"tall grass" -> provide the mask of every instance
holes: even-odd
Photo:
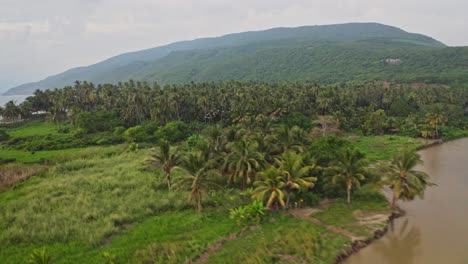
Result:
[[[46,170],[47,167],[39,165],[30,165],[14,164],[11,164],[0,167],[0,191],[4,190],[11,187],[20,182],[24,181],[37,174]]]

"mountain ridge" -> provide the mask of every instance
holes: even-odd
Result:
[[[10,89],[4,94],[30,94],[37,89],[60,88],[72,84],[77,80],[98,83],[113,83],[134,78],[147,81],[158,81],[165,83],[188,81],[222,80],[223,73],[210,70],[213,66],[221,64],[227,58],[232,60],[232,56],[242,57],[248,60],[253,58],[264,59],[263,57],[255,56],[255,52],[263,52],[277,48],[288,49],[305,48],[322,48],[332,45],[347,43],[351,46],[359,42],[364,43],[363,47],[368,48],[371,42],[386,49],[392,48],[419,49],[440,49],[447,48],[446,45],[430,37],[414,33],[409,33],[396,27],[375,23],[347,23],[345,24],[323,25],[292,27],[282,27],[256,31],[251,31],[229,34],[218,37],[210,37],[176,42],[157,47],[120,54],[91,65],[73,68],[58,74],[50,76],[40,81],[20,85]],[[247,80],[267,81],[275,78],[258,75]],[[321,81],[322,77],[304,72],[303,76],[310,75],[310,79]],[[225,77],[235,79],[246,79],[234,74]],[[195,76],[197,72],[208,72],[213,72],[209,75]],[[168,68],[181,70],[181,72],[167,72]],[[185,64],[192,65],[192,69],[182,68]],[[229,54],[229,50],[236,51],[236,54]],[[284,76],[283,80],[295,80]],[[253,66],[245,71],[256,70]],[[240,68],[241,60],[235,65]],[[206,58],[200,58],[201,54],[205,54]],[[243,51],[254,52],[244,54]],[[196,62],[190,56],[197,58]],[[240,74],[245,76],[249,72]],[[181,55],[186,61],[181,60]],[[193,79],[188,75],[193,74]],[[332,51],[332,54],[340,51]],[[170,58],[175,59],[171,63]],[[165,69],[160,65],[166,65]],[[264,56],[275,56],[274,54]]]

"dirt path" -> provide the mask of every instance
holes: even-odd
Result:
[[[297,208],[295,209],[290,209],[288,212],[292,215],[296,217],[313,223],[322,226],[328,230],[335,233],[340,234],[349,238],[352,242],[360,240],[364,240],[367,238],[359,236],[358,236],[352,233],[347,230],[334,226],[324,224],[318,219],[311,216],[313,213],[321,211],[321,209],[315,208]]]
[[[201,255],[196,259],[194,260],[185,262],[185,264],[199,264],[204,263],[209,259],[211,255],[217,252],[221,249],[223,244],[228,241],[231,241],[236,239],[240,236],[250,233],[258,228],[255,226],[250,226],[250,227],[242,229],[241,231],[237,233],[233,233],[223,237],[213,244]]]

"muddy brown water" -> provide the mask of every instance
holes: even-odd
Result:
[[[426,190],[425,199],[398,203],[407,213],[404,217],[396,219],[390,227],[388,233],[380,239],[350,257],[344,264],[468,264],[468,138],[464,138],[419,151],[424,162],[424,166],[419,166],[418,170],[424,171],[430,175],[431,181],[439,185]]]

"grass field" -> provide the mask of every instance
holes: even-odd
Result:
[[[365,154],[366,154],[367,159],[371,162],[382,160],[388,160],[392,158],[394,154],[398,152],[401,148],[406,147],[415,148],[423,146],[427,143],[418,139],[408,137],[392,135],[385,135],[383,136],[363,136],[356,139],[351,140],[353,146],[355,147]]]
[[[54,135],[58,135],[58,128],[59,127],[54,124],[41,121],[31,121],[33,122],[28,122],[16,128],[9,128],[5,129],[10,136],[13,137],[20,137],[39,136]]]
[[[220,251],[210,257],[207,263],[230,263],[234,264],[239,263],[315,263],[323,264],[328,263],[333,263],[336,257],[346,248],[350,245],[350,240],[340,235],[331,232],[320,226],[318,226],[307,221],[295,218],[291,216],[282,216],[270,220],[270,221],[251,233],[240,237],[235,240],[226,242]]]
[[[352,232],[357,235],[367,237],[371,235],[373,230],[370,226],[364,225],[360,225],[357,217],[354,213],[358,210],[360,214],[364,215],[369,212],[378,212],[387,213],[391,212],[387,202],[380,203],[373,201],[372,202],[366,201],[353,201],[349,207],[344,200],[339,200],[337,203],[333,204],[325,210],[321,212],[314,213],[312,216],[320,220],[325,223],[345,229]]]
[[[0,258],[9,263],[26,263],[30,252],[37,248],[45,247],[52,257],[54,263],[81,263],[84,259],[88,263],[104,263],[103,253],[107,252],[113,257],[116,263],[182,263],[187,259],[192,259],[201,254],[210,245],[215,242],[221,237],[239,231],[240,227],[236,226],[234,221],[228,218],[228,214],[224,212],[208,212],[199,215],[191,210],[176,212],[167,212],[155,217],[150,217],[143,221],[134,224],[128,227],[117,236],[108,238],[105,245],[95,246],[74,242],[64,243],[24,244],[7,246],[0,249]]]

